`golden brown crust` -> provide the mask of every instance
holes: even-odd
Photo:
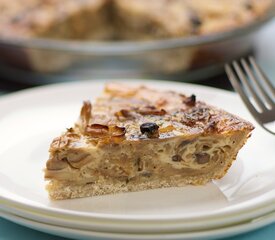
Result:
[[[121,84],[108,84],[105,89],[105,93],[103,97],[99,98],[95,104],[93,116],[88,123],[98,123],[107,125],[111,124],[126,127],[126,140],[138,140],[147,139],[146,135],[141,134],[139,127],[143,123],[150,122],[154,122],[158,124],[160,133],[159,138],[163,139],[178,135],[187,136],[198,134],[208,134],[223,133],[233,131],[240,131],[245,129],[252,130],[253,128],[250,123],[224,111],[208,105],[201,101],[197,101],[193,95],[193,101],[190,105],[190,96],[186,96],[172,91],[159,91],[147,88],[145,86],[133,87]],[[172,131],[166,131],[170,127]],[[110,107],[109,102],[113,102]]]
[[[253,131],[252,124],[234,115],[206,104],[201,101],[196,101],[190,105],[188,96],[171,91],[159,91],[147,88],[144,86],[130,86],[121,84],[111,83],[106,86],[104,95],[97,100],[92,109],[92,105],[88,101],[84,102],[80,115],[80,119],[76,124],[75,128],[71,128],[59,138],[52,143],[52,150],[61,149],[66,147],[70,148],[74,144],[86,146],[86,142],[93,144],[106,144],[117,141],[143,141],[151,138],[145,134],[141,134],[140,127],[143,123],[152,122],[156,123],[159,127],[159,134],[158,139],[163,139],[181,136],[189,138],[198,135],[207,135],[224,134],[236,131]]]

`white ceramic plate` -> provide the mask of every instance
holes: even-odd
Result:
[[[83,221],[88,220],[91,224],[95,223],[99,224],[104,223],[106,227],[125,224],[125,232],[129,226],[140,226],[144,229],[150,229],[162,231],[163,226],[172,227],[176,222],[189,223],[233,216],[239,216],[252,210],[259,209],[274,203],[275,197],[274,187],[275,183],[275,177],[273,173],[275,169],[274,153],[275,139],[258,126],[254,132],[251,138],[239,154],[238,159],[228,173],[223,179],[205,186],[163,189],[134,193],[130,193],[71,200],[57,201],[50,201],[45,190],[42,170],[48,157],[48,150],[51,140],[66,128],[72,126],[78,115],[83,100],[92,99],[99,95],[103,87],[103,81],[88,81],[79,83],[61,84],[33,89],[0,98],[0,167],[0,200],[3,204],[54,217]],[[189,94],[195,93],[199,99],[204,100],[246,118],[256,124],[248,113],[240,100],[235,94],[220,90],[200,86],[160,81],[146,81],[146,84],[156,88],[175,90]],[[141,80],[130,80],[134,84],[139,84]]]
[[[144,234],[143,232],[139,232],[139,234],[119,233],[110,233],[100,232],[89,230],[81,230],[73,228],[60,227],[54,225],[37,222],[32,220],[2,211],[0,211],[0,215],[4,218],[11,221],[24,226],[40,231],[64,237],[75,239],[83,239],[91,240],[89,239],[100,240],[111,240],[116,239],[123,240],[121,239],[134,240],[169,240],[200,239],[198,240],[207,239],[214,239],[227,237],[236,235],[244,233],[250,231],[255,230],[272,223],[275,222],[275,213],[273,212],[250,221],[237,225],[221,228],[209,230],[201,231],[188,232],[178,233],[166,233]]]
[[[99,221],[95,222],[87,221],[89,220],[84,221],[79,219],[69,219],[65,217],[61,216],[55,217],[57,216],[46,215],[43,213],[28,211],[21,208],[17,208],[16,206],[10,206],[2,204],[0,206],[0,210],[14,214],[21,217],[31,219],[31,220],[47,224],[50,223],[53,225],[62,227],[93,231],[103,232],[130,233],[137,233],[141,232],[146,233],[187,232],[194,231],[210,230],[222,227],[228,227],[232,225],[241,224],[255,218],[261,217],[261,216],[269,213],[275,210],[274,204],[265,206],[265,207],[237,215],[233,215],[219,218],[209,218],[207,219],[188,222],[182,221],[157,223],[157,224],[148,223],[142,224],[143,223],[135,224],[128,224],[115,222],[111,224],[109,223]]]

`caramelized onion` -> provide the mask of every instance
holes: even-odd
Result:
[[[138,89],[137,87],[125,85],[124,84],[108,83],[105,88],[105,92],[110,94],[114,96],[123,97],[130,97],[135,95]]]
[[[125,118],[133,118],[133,114],[129,111],[131,110],[123,109],[121,109],[121,110],[115,113],[115,116],[118,118],[122,117]]]
[[[125,135],[126,131],[125,127],[112,126],[111,125],[109,129],[112,137],[120,137]]]
[[[146,107],[138,109],[137,112],[142,115],[155,115],[162,116],[166,114],[166,111],[163,109],[157,109],[156,107],[152,106],[146,106]]]
[[[90,135],[91,137],[98,138],[108,138],[117,137],[121,137],[125,135],[126,131],[125,127],[121,127],[114,125],[106,126],[108,125],[95,124],[91,124],[86,127],[86,134]]]
[[[159,107],[161,107],[167,104],[168,103],[167,99],[161,98],[156,101],[156,105]]]
[[[51,144],[51,148],[54,149],[58,149],[66,147],[69,143],[69,138],[68,138],[65,136],[61,136],[56,138],[55,138]]]
[[[166,133],[171,132],[176,129],[175,128],[173,125],[169,125],[165,127],[159,129],[159,133]]]
[[[88,125],[85,130],[86,133],[93,136],[94,137],[105,137],[109,135],[109,127],[105,125],[97,124],[90,124],[92,125]]]
[[[92,116],[92,106],[90,102],[91,101],[85,101],[84,100],[83,105],[81,109],[80,116],[81,122],[83,126],[87,126],[88,125],[90,120]]]

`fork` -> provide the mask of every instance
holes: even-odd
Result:
[[[259,66],[256,62],[254,58],[250,56],[247,61],[243,57],[240,62],[234,61],[230,64],[225,64],[225,70],[230,81],[232,85],[236,92],[238,92],[241,98],[250,112],[258,123],[266,130],[271,133],[275,135],[275,88]]]

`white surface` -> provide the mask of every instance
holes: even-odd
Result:
[[[270,79],[273,83],[275,86],[275,70],[274,66],[275,54],[274,44],[275,38],[275,19],[274,19],[262,28],[260,30],[254,43],[255,47],[255,54],[257,62],[260,64],[266,74]]]
[[[225,222],[232,215],[235,220],[252,210],[274,207],[275,194],[273,190],[275,185],[275,138],[257,127],[247,144],[238,155],[238,159],[228,173],[225,178],[205,186],[163,189],[134,193],[130,193],[53,202],[48,199],[42,171],[48,156],[48,150],[51,140],[58,135],[67,127],[72,126],[78,115],[83,100],[95,98],[101,91],[103,87],[102,81],[63,84],[38,88],[0,98],[0,147],[0,203],[34,213],[50,215],[58,219],[65,218],[80,221],[88,219],[91,224],[98,224],[104,222],[105,226],[125,226],[125,232],[129,225],[136,226],[136,222],[140,223],[143,228],[159,230],[165,225],[166,229],[173,228],[175,221],[183,226],[184,222],[196,222],[214,218],[223,218]],[[163,89],[175,90],[187,93],[195,93],[198,98],[237,114],[251,121],[257,125],[250,116],[239,99],[235,94],[224,91],[199,86],[168,82],[146,81],[147,85]]]
[[[46,224],[34,221],[5,212],[0,212],[3,218],[14,222],[27,227],[40,231],[64,237],[76,239],[99,240],[125,239],[130,240],[170,240],[197,239],[201,240],[204,239],[213,239],[232,236],[243,233],[260,228],[269,224],[273,223],[275,220],[275,213],[273,212],[248,222],[233,226],[232,226],[204,231],[188,232],[179,233],[151,234],[145,234],[139,231],[139,234],[117,233],[110,233],[100,232],[89,230],[90,231],[81,230],[73,228],[67,228],[55,226],[50,224]]]

